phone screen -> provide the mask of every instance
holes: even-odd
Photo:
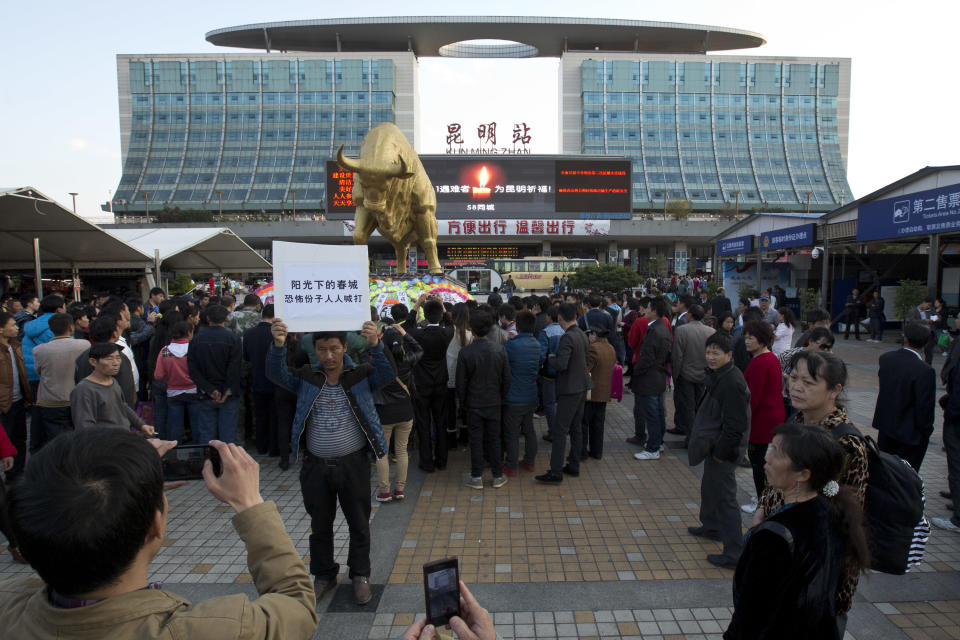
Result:
[[[452,616],[460,616],[460,599],[458,562],[456,558],[423,565],[428,617],[429,622],[435,626],[447,624]]]
[[[220,476],[222,471],[219,454],[211,445],[180,445],[167,452],[161,459],[163,471],[164,480],[168,481],[202,479],[202,470],[204,461],[209,458],[212,462],[215,475]]]

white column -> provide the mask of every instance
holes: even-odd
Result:
[[[674,242],[674,271],[677,273],[682,275],[686,273],[688,261],[688,250],[686,242]]]

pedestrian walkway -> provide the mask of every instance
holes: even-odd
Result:
[[[706,554],[720,552],[720,544],[688,536],[686,527],[698,524],[699,470],[689,468],[679,437],[667,435],[667,450],[660,460],[637,462],[624,439],[633,433],[631,395],[609,404],[603,460],[583,462],[579,479],[566,477],[561,485],[547,486],[533,482],[533,473],[522,471],[502,488],[477,491],[463,486],[470,461],[465,450],[451,452],[447,470],[426,475],[411,463],[406,501],[374,505],[371,519],[373,600],[364,607],[355,606],[348,580],[320,603],[321,619],[316,638],[365,639],[396,638],[424,609],[421,564],[452,555],[460,557],[462,577],[493,616],[502,638],[719,639],[731,616],[733,572],[706,563]],[[924,565],[905,576],[871,575],[862,579],[849,620],[847,639],[960,638],[960,535],[934,529]],[[211,497],[199,481],[169,493],[170,514],[164,547],[150,568],[150,580],[162,581],[166,588],[194,600],[236,592],[254,595],[243,546],[230,525],[231,510]],[[852,420],[868,434],[876,393],[876,358],[895,345],[848,342],[840,339],[835,350],[848,364],[851,379],[845,400]],[[277,502],[292,540],[308,561],[309,520],[301,502],[297,465],[285,472],[264,457],[261,480],[263,498]],[[921,471],[926,482],[928,518],[949,516],[937,491],[946,488],[946,459],[940,448],[941,420],[938,408],[938,424]],[[336,519],[335,544],[338,562],[345,563],[349,536],[344,520]],[[0,554],[0,579],[30,573],[30,568],[14,564],[6,552]],[[741,503],[749,500],[753,490],[749,469],[738,469]],[[536,474],[548,465],[549,443],[541,442]],[[672,423],[672,403],[668,398],[668,425]],[[535,422],[539,433],[545,429],[544,419]]]

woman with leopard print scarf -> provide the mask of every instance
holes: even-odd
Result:
[[[792,404],[798,411],[788,422],[818,424],[829,431],[843,424],[852,424],[844,408],[838,405],[837,400],[847,381],[847,370],[842,360],[834,354],[814,351],[805,351],[797,354],[787,384]],[[854,435],[845,435],[838,439],[845,456],[840,482],[853,492],[862,509],[865,498],[868,463],[866,446],[863,439]],[[839,625],[845,627],[846,617],[858,582],[860,569],[852,563],[848,563],[844,576],[839,585],[836,598],[836,609]],[[766,516],[785,504],[783,492],[768,486],[759,499],[753,525],[762,522]]]

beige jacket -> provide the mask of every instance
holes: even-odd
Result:
[[[246,543],[249,568],[261,597],[251,602],[244,594],[216,597],[194,604],[175,594],[161,590],[140,590],[113,597],[93,605],[74,609],[57,609],[49,603],[46,586],[37,578],[17,579],[0,582],[0,629],[5,640],[35,639],[144,639],[148,638],[181,639],[308,639],[318,627],[312,581],[288,535],[274,503],[266,502],[235,515],[232,522],[240,538]]]

